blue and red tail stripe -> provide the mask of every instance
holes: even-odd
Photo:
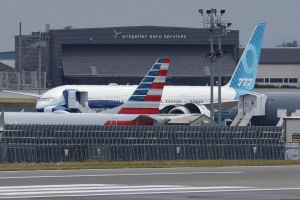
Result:
[[[167,74],[167,70],[159,70],[156,75],[157,76],[166,76]]]
[[[150,101],[159,102],[161,101],[161,95],[146,95],[144,101],[148,101],[146,102]]]
[[[165,84],[163,83],[153,83],[150,85],[150,89],[163,89]]]
[[[150,71],[147,76],[155,76],[153,77],[158,76],[166,76],[167,72],[167,70],[159,70],[157,71]]]
[[[159,110],[159,106],[161,99],[168,69],[169,64],[170,60],[169,58],[160,58],[152,67],[145,77],[136,89],[132,95],[127,102],[123,104],[118,113],[121,114],[158,114]]]
[[[143,83],[152,82],[154,81],[155,77],[155,76],[152,77],[148,76],[144,78]]]
[[[161,100],[161,95],[147,95],[145,96],[134,96],[130,97],[129,101],[141,101],[150,102],[148,101],[154,102],[152,101],[156,102],[160,102]]]
[[[157,63],[170,63],[170,58],[161,58],[159,59],[158,59]]]

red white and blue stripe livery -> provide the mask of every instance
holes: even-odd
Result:
[[[169,65],[170,61],[170,58],[159,58],[138,86],[130,97],[127,102],[118,107],[103,112],[100,114],[116,114],[119,116],[115,116],[114,119],[108,120],[104,125],[120,124],[129,125],[135,124],[138,122],[134,120],[124,120],[116,119],[123,115],[129,118],[132,118],[127,115],[157,115],[159,112],[159,106],[161,101],[163,90],[165,83]],[[148,124],[142,124],[147,126]]]

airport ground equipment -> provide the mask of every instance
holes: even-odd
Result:
[[[231,125],[232,126],[247,126],[253,116],[264,116],[265,114],[265,106],[267,98],[265,95],[257,93],[250,93],[252,94],[243,95],[239,97],[238,104],[238,113]]]
[[[300,116],[299,116],[293,115],[295,116],[283,117],[283,128],[285,147],[286,151],[285,152],[285,159],[288,160],[300,160],[300,132],[299,128]]]
[[[85,113],[94,112],[89,108],[88,103],[88,92],[84,91],[72,90],[65,90],[63,93],[64,96],[67,101],[66,107],[67,105],[67,109],[72,109],[79,110],[81,113]]]
[[[66,104],[63,110],[71,111],[75,112],[88,113],[94,112],[89,108],[88,101],[88,92],[84,91],[79,91],[75,89],[68,89],[63,91],[63,94]],[[43,110],[45,111],[43,112],[50,113],[57,111],[62,109],[61,108],[60,106],[49,106]],[[51,100],[50,98],[49,101]]]
[[[287,116],[300,116],[300,92],[269,92],[262,94],[258,94],[256,93],[244,95],[239,98],[238,106],[232,109],[229,113],[229,118],[233,120],[232,126],[244,126],[248,125],[255,126],[282,126],[283,122],[283,118]]]

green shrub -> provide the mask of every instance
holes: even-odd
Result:
[[[298,88],[296,86],[284,85],[282,85],[281,88]]]

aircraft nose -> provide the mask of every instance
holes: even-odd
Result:
[[[45,108],[46,105],[43,104],[45,103],[38,101],[37,100],[36,107],[37,110]]]
[[[38,100],[36,104],[36,109],[44,109],[44,108],[49,106],[53,106],[53,102],[50,101]]]

